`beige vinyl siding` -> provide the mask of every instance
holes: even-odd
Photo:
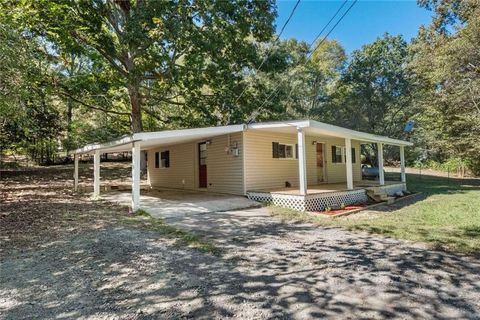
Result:
[[[161,147],[148,150],[148,178],[152,187],[178,188],[192,190],[202,190],[222,193],[235,194],[243,194],[243,170],[242,133],[234,133],[236,134],[224,135],[210,138],[211,143],[207,145],[207,188],[198,188],[199,183],[198,170],[198,143],[203,141],[197,141],[189,143]],[[155,168],[155,152],[160,152],[170,150],[170,168]],[[230,135],[230,145],[236,143],[239,150],[238,158],[231,153],[227,153],[226,148],[229,142]]]
[[[346,163],[332,163],[332,146],[345,147],[345,139],[341,138],[333,138],[329,137],[327,138],[317,137],[316,140],[321,141],[326,143],[325,157],[326,161],[326,172],[327,178],[328,183],[333,183],[346,182]],[[352,164],[353,168],[353,178],[355,182],[361,180],[360,147],[360,142],[352,139],[352,148],[355,148],[355,153],[356,161]]]
[[[243,156],[242,133],[234,133],[234,134],[218,136],[211,139],[211,143],[207,147],[207,178],[208,190],[214,192],[234,194],[243,194]],[[236,144],[239,149],[239,156],[234,156],[230,151],[227,154],[226,147]]]
[[[152,187],[165,187],[187,189],[195,189],[195,174],[194,161],[196,152],[194,143],[175,145],[152,149],[148,150],[148,178]],[[155,168],[155,152],[160,152],[170,150],[170,168]]]
[[[298,187],[298,159],[276,159],[272,157],[272,142],[276,142],[295,145],[298,137],[294,134],[280,134],[256,130],[249,130],[245,132],[246,156],[245,160],[246,172],[245,174],[247,190],[262,190],[280,188],[284,188],[286,181],[290,182],[293,187]],[[316,147],[312,142],[325,143],[325,157],[326,172],[324,182],[331,183],[346,182],[346,167],[345,163],[331,163],[331,149],[332,145],[345,146],[345,142],[343,138],[338,138],[315,136],[305,136],[307,184],[312,185],[318,184],[318,174],[317,170],[322,170],[316,166]],[[352,139],[352,146],[355,150],[356,161],[353,165],[353,171],[354,181],[361,181],[360,148],[360,142]]]
[[[296,144],[297,140],[295,135],[287,134],[280,134],[256,130],[248,130],[244,132],[245,136],[245,148],[246,154],[245,163],[246,171],[245,173],[247,190],[262,190],[272,188],[280,188],[285,187],[285,182],[288,181],[294,186],[298,186],[298,159],[278,159],[272,157],[272,142],[278,142],[282,144]]]

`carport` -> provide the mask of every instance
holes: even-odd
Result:
[[[168,189],[161,189],[142,190],[140,197],[141,207],[154,217],[165,219],[175,219],[184,217],[191,214],[218,212],[249,208],[260,206],[257,202],[253,201],[241,196],[214,193],[208,192]],[[131,196],[129,192],[115,191],[112,191],[102,194],[102,199],[122,205],[130,206]]]
[[[101,153],[132,152],[132,184],[130,199],[129,204],[134,211],[140,208],[140,204],[142,200],[153,202],[153,199],[140,197],[141,154],[141,150],[146,150],[154,146],[158,146],[185,143],[202,139],[208,139],[219,135],[223,135],[240,132],[244,131],[245,125],[234,125],[204,128],[200,128],[179,130],[169,130],[157,132],[143,132],[125,136],[111,142],[90,144],[74,151],[74,190],[78,192],[79,178],[79,156],[82,154],[93,154],[94,162],[94,170],[93,197],[97,199],[100,195],[100,157]],[[119,196],[120,202],[125,203],[126,192],[123,195]],[[161,201],[157,196],[155,201]],[[200,192],[205,195],[207,192]],[[185,191],[181,190],[185,196]]]

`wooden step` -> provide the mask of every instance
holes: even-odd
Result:
[[[375,187],[371,187],[373,188],[366,188],[367,197],[368,196],[376,202],[386,202],[389,204],[393,203],[396,197],[392,197],[387,194],[383,189]]]

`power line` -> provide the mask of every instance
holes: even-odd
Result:
[[[333,31],[355,4],[359,0],[354,0],[352,3],[330,30],[315,47],[308,55],[306,60],[310,59],[313,54]],[[261,111],[263,107],[271,98],[277,94],[280,87],[280,82],[275,88],[271,94],[265,99],[259,108],[255,111],[255,115],[251,115],[250,119],[254,119]],[[317,36],[314,41],[310,44],[309,48],[314,45],[315,41],[319,38],[321,34],[336,16],[343,7],[348,0],[345,0],[344,2],[337,11],[327,24]],[[293,91],[293,87],[289,93],[288,98],[290,97]]]
[[[343,14],[340,18],[330,30],[324,37],[316,46],[307,59],[313,55],[313,54],[320,46],[326,39],[336,27],[343,19],[346,15],[356,3],[359,0],[354,0],[350,6]]]
[[[339,7],[335,13],[327,23],[317,35],[314,40],[313,40],[309,46],[309,49],[312,49],[311,48],[320,37],[321,35],[330,24],[335,18],[345,5],[348,1],[349,0],[344,0],[344,1],[340,7]]]
[[[272,44],[273,45],[275,45],[278,40],[283,33],[286,27],[290,21],[294,14],[301,0],[297,0],[297,1],[291,12],[289,16],[283,25],[280,31],[277,35]],[[260,64],[256,69],[255,67],[255,73],[257,73],[267,60],[269,57],[271,53],[271,49],[267,51],[267,53],[264,58]],[[243,95],[246,91],[247,89],[246,87],[236,99],[233,104],[235,105]]]

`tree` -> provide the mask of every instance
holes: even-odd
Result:
[[[355,50],[331,98],[330,108],[333,108],[335,122],[354,129],[378,134],[400,138],[404,137],[403,128],[406,122],[415,112],[413,106],[414,84],[408,68],[409,57],[407,43],[399,36],[393,36],[387,34],[370,44],[365,45],[359,50]]]
[[[260,41],[268,40],[273,31],[274,6],[271,1],[254,1],[244,0],[237,3],[222,1],[191,1],[119,0],[58,1],[41,0],[21,2],[19,12],[28,29],[53,44],[52,49],[61,52],[80,52],[94,61],[99,59],[109,70],[113,82],[121,83],[129,99],[131,132],[143,131],[142,112],[146,97],[154,96],[154,100],[170,107],[175,106],[186,111],[203,112],[202,108],[212,107],[212,103],[219,105],[224,99],[218,97],[218,92],[226,88],[231,91],[240,78],[242,69],[251,65],[256,56],[255,40]],[[161,114],[161,110],[154,110],[154,114]]]
[[[454,158],[461,159],[476,175],[480,174],[480,148],[479,144],[480,128],[480,54],[478,47],[480,40],[480,1],[421,1],[422,4],[433,9],[435,13],[434,23],[430,26],[421,29],[419,35],[412,44],[412,52],[414,56],[412,66],[416,76],[422,84],[422,90],[417,100],[423,111],[419,121],[421,129],[418,135],[418,141],[429,154],[430,158],[441,162]]]

